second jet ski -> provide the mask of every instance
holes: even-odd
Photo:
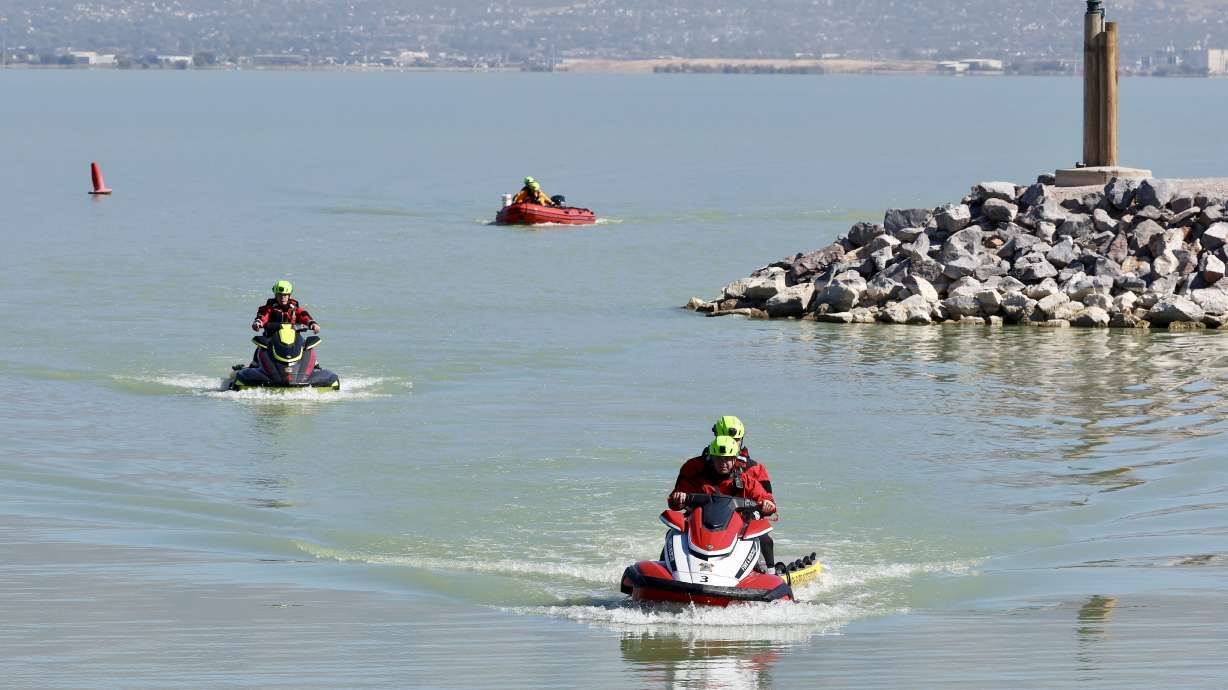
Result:
[[[302,336],[306,327],[283,323],[265,335],[253,336],[252,341],[257,348],[252,365],[235,365],[228,387],[232,390],[245,390],[254,388],[289,389],[340,390],[340,381],[336,374],[320,367],[316,360],[315,348],[321,343],[318,335]]]

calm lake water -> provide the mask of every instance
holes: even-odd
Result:
[[[1228,683],[1228,452],[1228,335],[863,326],[700,318],[677,307],[784,255],[815,248],[889,206],[944,204],[989,178],[1026,182],[1079,156],[1080,82],[1075,79],[432,74],[0,72],[0,213],[4,402],[0,410],[0,668],[15,687],[557,688],[981,687],[1222,687]],[[740,415],[753,453],[770,467],[782,513],[775,538],[782,558],[817,551],[828,571],[793,604],[670,612],[626,606],[616,588],[622,568],[660,548],[659,512],[680,463],[701,448],[719,414]],[[1124,80],[1121,160],[1174,178],[1225,174],[1228,146],[1222,132],[1228,80]],[[320,361],[343,377],[338,395],[219,392],[222,376],[250,354],[248,323],[274,280],[286,276],[323,327]],[[597,227],[529,230],[488,226],[500,198],[528,174],[604,218]],[[87,198],[89,161],[99,161],[115,196]]]

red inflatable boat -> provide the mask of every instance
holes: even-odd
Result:
[[[495,223],[501,225],[532,225],[550,223],[576,225],[591,224],[596,222],[596,215],[588,209],[571,207],[559,207],[545,206],[529,203],[519,203],[503,207],[497,214]]]

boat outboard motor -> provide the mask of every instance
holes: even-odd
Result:
[[[566,207],[566,199],[564,195],[555,195],[550,198],[552,202],[555,206],[562,207]]]

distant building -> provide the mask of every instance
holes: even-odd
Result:
[[[429,59],[429,53],[424,51],[402,51],[396,59],[396,64],[403,66],[416,64],[420,61],[425,61]]]
[[[184,68],[190,67],[193,61],[191,56],[171,55],[158,55],[156,59],[159,64],[167,67]]]
[[[943,61],[938,63],[937,68],[939,72],[950,74],[962,74],[968,71],[969,68],[967,64],[959,61]]]
[[[995,71],[1000,72],[1004,70],[1004,64],[1002,60],[994,59],[966,59],[958,61],[962,64],[966,65],[967,70],[972,71],[978,71],[991,72]]]
[[[1228,75],[1228,50],[1222,49],[1195,49],[1185,52],[1183,58],[1184,64],[1188,69],[1208,75]]]
[[[266,54],[264,55],[254,55],[251,59],[252,64],[256,66],[298,66],[307,64],[304,56],[289,54]]]

